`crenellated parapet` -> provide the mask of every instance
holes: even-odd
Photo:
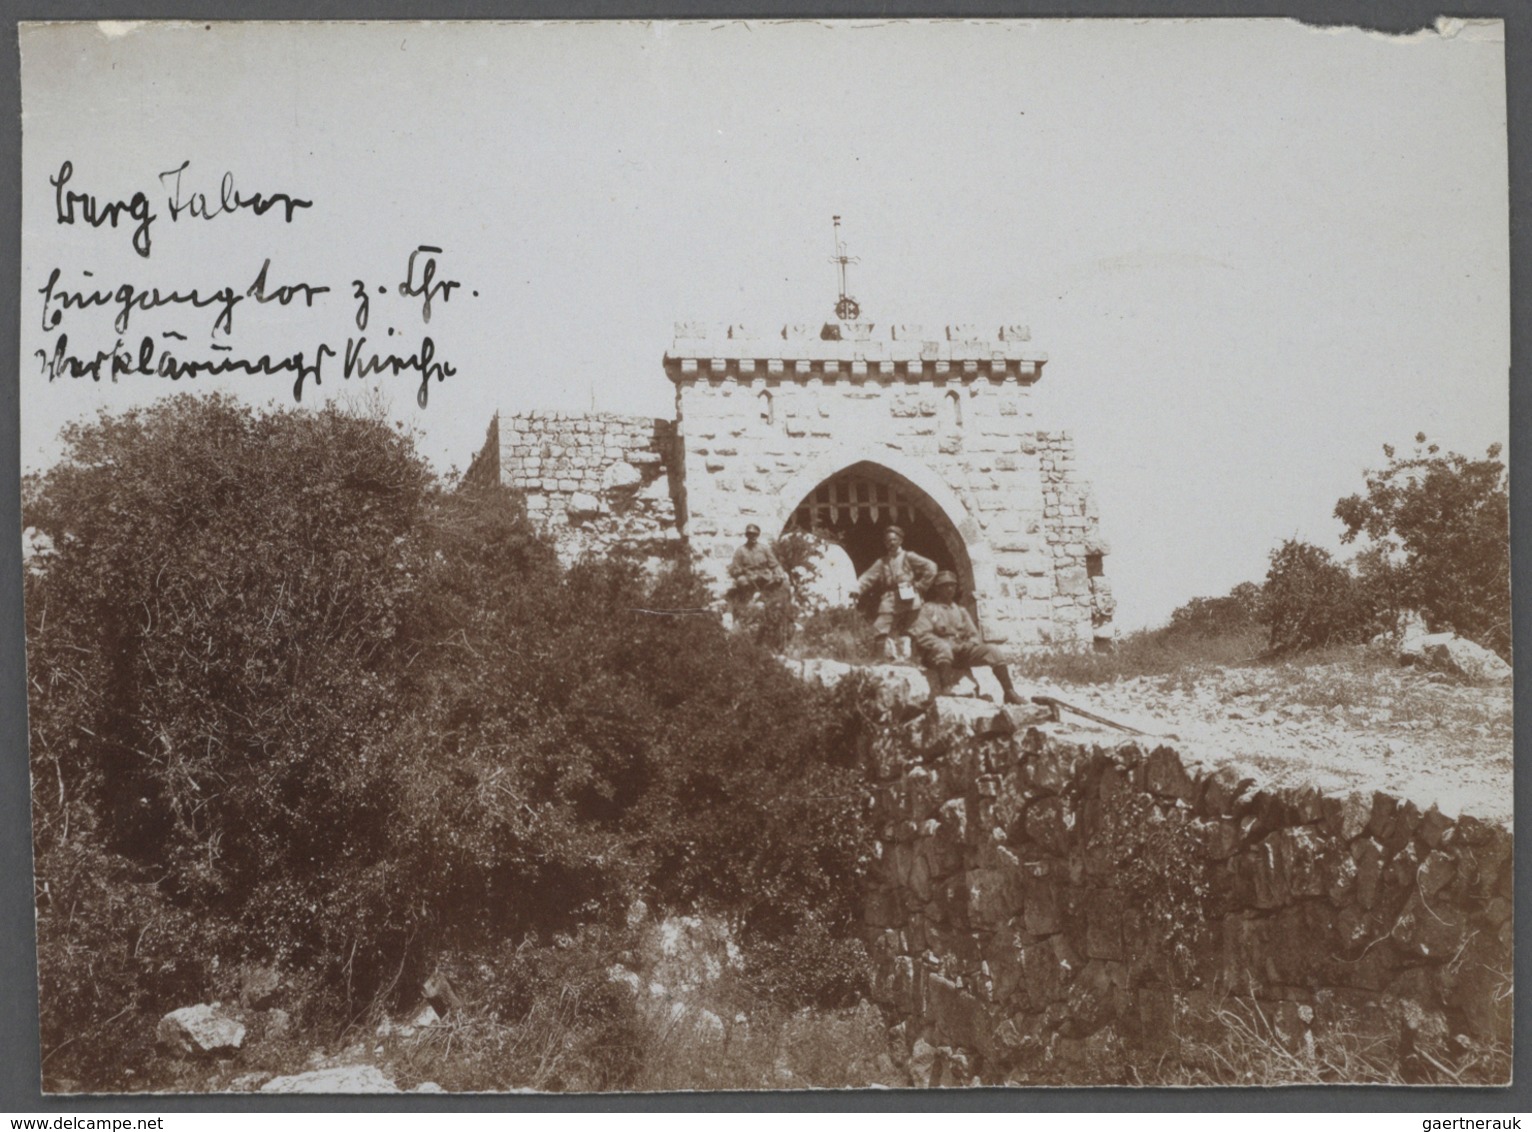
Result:
[[[966,324],[929,328],[912,324],[879,325],[868,323],[789,324],[765,334],[737,325],[711,327],[685,322],[676,324],[674,341],[665,359],[666,372],[673,382],[721,379],[782,381],[809,380],[940,382],[977,381],[1035,383],[1048,356],[1031,345],[1029,328],[1018,325],[1001,326],[992,336]]]

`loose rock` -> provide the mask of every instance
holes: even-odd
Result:
[[[246,1032],[244,1025],[223,1013],[216,1004],[199,1004],[172,1011],[161,1018],[156,1033],[157,1042],[182,1056],[212,1056],[237,1051],[242,1045]]]
[[[274,1078],[261,1087],[260,1092],[266,1093],[349,1094],[383,1094],[400,1092],[396,1084],[373,1065],[351,1065],[334,1067],[288,1076]]]

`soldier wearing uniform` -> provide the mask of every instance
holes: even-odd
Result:
[[[1002,688],[1005,704],[1023,704],[1023,700],[1016,692],[1002,655],[997,648],[984,642],[967,610],[955,602],[959,582],[951,571],[942,571],[936,575],[930,586],[928,599],[916,616],[909,631],[923,663],[935,672],[932,678],[932,697],[942,694],[953,684],[953,667],[990,666]]]
[[[747,603],[758,593],[768,599],[777,595],[779,590],[790,580],[771,549],[759,543],[760,528],[753,523],[745,527],[746,543],[736,551],[729,567],[729,574],[733,584],[728,596],[733,605],[739,606]]]
[[[938,571],[935,562],[903,549],[904,531],[896,526],[889,526],[884,533],[884,554],[857,581],[857,595],[859,599],[877,596],[878,604],[874,625],[878,645],[889,659],[898,659],[893,637],[904,635],[920,608],[922,596]]]

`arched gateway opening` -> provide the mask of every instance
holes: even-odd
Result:
[[[958,576],[966,604],[972,604],[974,585],[973,568],[965,542],[953,521],[932,497],[896,471],[871,461],[858,461],[827,477],[805,495],[791,513],[784,529],[808,532],[840,545],[848,554],[858,575],[868,569],[882,552],[882,531],[892,523],[905,529],[905,548],[935,561],[939,569],[951,570]]]

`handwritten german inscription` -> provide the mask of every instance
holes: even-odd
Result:
[[[290,376],[293,398],[301,402],[305,386],[333,376],[359,380],[408,374],[418,377],[416,400],[424,409],[432,382],[439,384],[458,373],[431,335],[421,333],[418,346],[378,349],[364,335],[372,313],[371,282],[353,277],[348,288],[338,281],[286,277],[270,255],[242,271],[231,266],[232,282],[169,287],[118,276],[102,277],[86,263],[55,264],[34,293],[41,299],[33,311],[52,343],[33,352],[47,381],[88,378],[93,381],[157,377],[173,381],[223,375]],[[156,187],[124,195],[92,191],[68,159],[47,180],[53,188],[55,222],[107,240],[120,231],[138,258],[151,261],[156,250],[157,222],[197,229],[210,223],[261,223],[304,240],[316,237],[304,227],[323,217],[323,205],[289,191],[240,188],[232,171],[223,172],[209,192],[189,158],[152,176]],[[237,341],[236,313],[243,309],[295,307],[324,310],[326,301],[349,293],[356,305],[353,311],[336,310],[337,322],[354,321],[355,334],[323,338],[294,351],[243,349]],[[423,242],[405,252],[402,272],[394,285],[376,284],[378,298],[398,297],[392,320],[430,323],[437,304],[449,304],[465,284],[446,275],[444,248]]]

